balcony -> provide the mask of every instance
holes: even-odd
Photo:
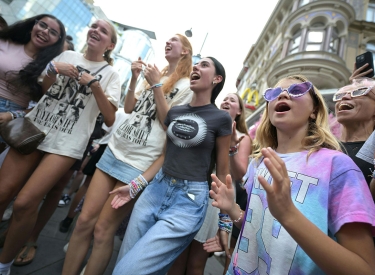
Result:
[[[306,52],[300,52],[287,56],[283,59],[275,64],[267,78],[268,87],[273,87],[277,82],[281,78],[288,76],[288,75],[299,74],[305,75],[314,85],[320,89],[324,88],[325,89],[340,87],[348,83],[351,73],[346,66],[345,62],[337,55],[328,52],[318,51],[310,51]]]

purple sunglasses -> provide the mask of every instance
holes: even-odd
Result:
[[[290,97],[294,98],[303,96],[305,94],[313,88],[313,86],[311,82],[305,82],[301,83],[293,84],[287,88],[275,87],[277,88],[269,88],[265,91],[263,96],[266,101],[270,102],[274,100],[279,97],[279,96],[283,91],[287,91]],[[313,89],[314,93],[316,92]]]

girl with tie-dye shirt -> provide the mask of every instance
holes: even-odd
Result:
[[[228,213],[230,218],[242,228],[227,274],[373,274],[375,267],[375,251],[372,239],[375,223],[375,208],[365,180],[361,171],[349,157],[338,151],[339,145],[328,129],[327,113],[323,98],[315,87],[302,76],[290,76],[279,81],[275,88],[266,90],[264,96],[268,103],[260,126],[257,131],[256,140],[259,149],[249,167],[247,173],[248,179],[245,186],[249,195],[248,204],[244,213],[234,204],[230,176],[227,176],[225,185],[215,177],[210,194],[215,201],[213,205]],[[205,248],[209,250],[219,243],[207,243]]]

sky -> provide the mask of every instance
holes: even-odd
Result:
[[[185,34],[186,30],[192,29],[193,36],[189,39],[192,45],[194,55],[199,53],[207,33],[207,38],[201,52],[201,56],[213,56],[222,63],[226,71],[226,79],[224,87],[216,102],[218,104],[227,93],[236,92],[236,80],[241,71],[245,59],[251,47],[257,40],[275,7],[279,0],[264,0],[260,1],[252,0],[198,0],[183,1],[175,0],[139,0],[133,1],[111,0],[95,0],[93,4],[100,6],[109,19],[127,25],[155,32],[157,40],[151,40],[155,51],[155,63],[161,70],[167,63],[164,57],[165,42],[176,33]]]

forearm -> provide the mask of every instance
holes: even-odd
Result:
[[[129,88],[125,97],[124,103],[124,107],[125,113],[129,113],[128,114],[132,112],[135,106],[136,101],[135,94],[136,83],[137,79],[132,78],[130,83]]]
[[[154,177],[160,169],[162,167],[164,160],[164,154],[162,154],[159,158],[154,161],[153,163],[142,175],[149,183]]]
[[[116,108],[112,103],[110,103],[100,85],[98,81],[94,83],[90,86],[90,87],[94,96],[100,111],[103,114],[105,123],[108,127],[112,126],[115,120],[115,116]]]
[[[304,216],[297,208],[289,215],[289,219],[286,221],[280,222],[287,231],[313,261],[327,274],[374,274],[374,271],[366,261],[358,255],[347,249],[333,240],[324,233]]]
[[[168,105],[161,87],[156,87],[158,88],[153,88],[154,95],[157,111],[157,115],[160,122],[163,126],[165,129],[164,122],[166,117],[169,110],[169,105]]]
[[[43,79],[42,85],[41,83],[43,93],[45,94],[52,85],[56,80],[56,75],[50,74],[51,75],[46,75]]]

